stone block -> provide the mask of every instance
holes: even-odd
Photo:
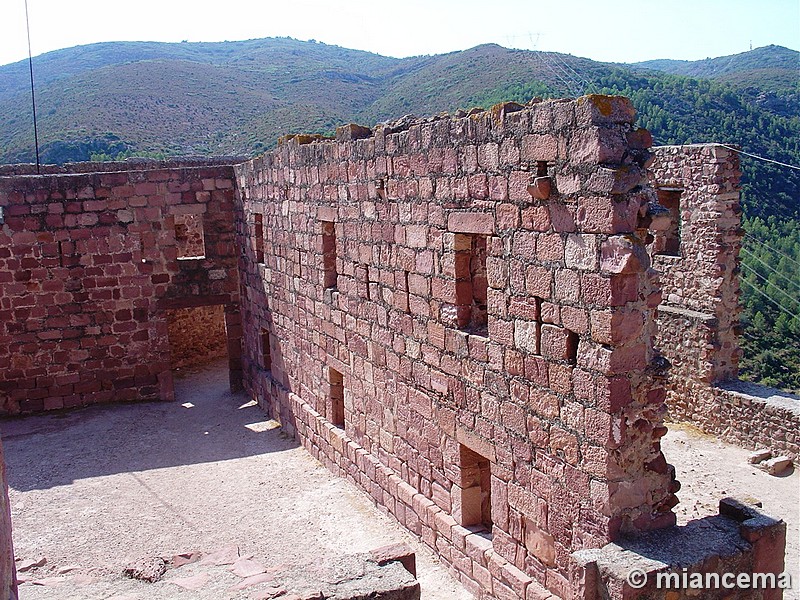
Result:
[[[495,219],[493,215],[489,213],[467,212],[451,212],[448,216],[447,222],[449,231],[457,233],[480,234],[493,234],[495,230]]]
[[[573,268],[581,270],[596,270],[599,263],[597,237],[589,234],[570,234],[567,238],[565,246],[565,263],[568,268]]]
[[[370,551],[371,557],[381,566],[393,561],[400,562],[403,566],[412,576],[416,577],[416,559],[414,551],[405,543],[395,543],[377,548]]]

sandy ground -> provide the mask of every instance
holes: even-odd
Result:
[[[49,585],[21,584],[21,600],[111,599],[125,600],[254,598],[269,583],[238,591],[230,588],[242,581],[225,566],[192,564],[168,571],[163,580],[152,584],[125,578],[120,573],[128,561],[147,556],[165,556],[199,550],[208,554],[231,546],[259,561],[278,577],[289,566],[317,563],[340,554],[365,552],[383,545],[404,540],[416,550],[418,575],[425,600],[467,600],[472,599],[426,547],[375,508],[369,499],[346,481],[335,477],[265,418],[264,412],[241,395],[228,392],[224,364],[177,382],[178,402],[94,407],[74,412],[12,420],[0,423],[9,477],[15,552],[19,559],[47,558],[45,566],[20,575]],[[171,582],[177,579],[207,572],[209,581],[198,591],[186,590]]]
[[[150,585],[121,576],[122,568],[131,560],[147,556],[166,556],[198,550],[207,553],[233,547],[241,555],[251,555],[277,577],[290,568],[399,541],[408,542],[416,551],[423,600],[469,600],[473,597],[462,589],[428,549],[372,505],[369,499],[346,481],[335,477],[284,434],[242,395],[228,393],[224,363],[177,382],[178,402],[109,406],[0,422],[8,469],[16,554],[21,559],[47,558],[47,564],[20,575],[31,580],[21,585],[21,600],[128,600],[253,598],[267,583],[240,591],[230,589],[242,580],[225,565],[192,564],[168,571],[162,581]],[[683,486],[677,510],[680,522],[716,513],[719,498],[726,495],[760,499],[766,512],[788,521],[787,569],[800,586],[800,473],[779,478],[768,475],[745,462],[749,451],[717,441],[690,428],[673,426],[662,444],[668,461],[674,463]],[[174,582],[195,575],[204,586],[192,592]],[[785,594],[787,600],[800,600],[796,589]]]
[[[800,470],[796,469],[781,477],[772,476],[746,462],[750,451],[720,441],[689,426],[669,424],[670,431],[663,440],[662,447],[667,461],[674,465],[682,488],[678,495],[682,502],[675,508],[679,524],[698,518],[717,514],[719,499],[725,496],[731,496],[747,501],[760,501],[764,512],[773,517],[783,519],[787,524],[786,571],[791,574],[793,589],[784,591],[784,600],[800,600]]]

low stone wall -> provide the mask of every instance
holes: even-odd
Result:
[[[667,382],[667,401],[670,420],[690,423],[725,440],[750,448],[768,448],[776,455],[786,455],[797,461],[800,457],[800,398],[768,387],[732,379],[716,382],[713,377],[717,327],[716,317],[708,314],[661,305],[658,317],[658,342],[664,356],[671,362]]]
[[[227,355],[227,347],[224,306],[220,304],[190,308],[167,310],[168,335],[170,344],[170,363],[173,370],[202,366]]]
[[[792,588],[792,582],[784,572],[784,550],[786,538],[786,524],[762,513],[755,507],[731,498],[721,499],[718,515],[692,521],[684,526],[674,528],[609,545],[599,550],[585,550],[574,553],[582,588],[573,598],[584,600],[688,600],[699,598],[706,600],[781,600],[784,589]]]
[[[461,526],[451,515],[404,480],[400,476],[353,440],[341,429],[335,426],[297,395],[275,387],[273,395],[285,408],[286,425],[309,452],[335,474],[346,478],[369,494],[378,507],[390,513],[404,526],[439,554],[442,559],[455,570],[465,588],[480,598],[484,593],[493,593],[495,598],[545,600],[558,598],[527,574],[516,567],[493,549],[492,538],[479,528]]]
[[[718,431],[709,430],[726,439],[750,448],[767,448],[773,451],[773,455],[783,455],[792,458],[796,464],[800,463],[800,397],[765,386],[737,380],[722,382],[712,389],[716,397],[718,409],[726,426]]]

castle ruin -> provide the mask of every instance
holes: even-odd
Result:
[[[622,552],[648,559],[641,542],[702,534],[674,526],[679,483],[660,447],[667,410],[722,436],[768,446],[797,458],[799,409],[747,393],[729,383],[738,375],[738,252],[741,241],[737,154],[718,145],[654,148],[649,133],[634,126],[634,108],[625,97],[587,96],[525,105],[506,103],[462,116],[406,120],[369,129],[353,125],[338,128],[335,141],[315,136],[287,136],[275,151],[252,160],[85,165],[33,175],[21,167],[0,168],[0,367],[0,412],[20,414],[126,400],[173,400],[174,348],[203,345],[190,323],[225,330],[232,388],[242,388],[328,468],[354,482],[458,572],[464,586],[481,597],[517,600],[556,598],[679,598],[650,587],[636,591],[612,568]],[[713,560],[715,545],[689,560],[691,571],[782,572],[785,525],[729,500],[712,523],[721,539],[733,539],[742,552]],[[0,541],[11,547],[8,509],[0,494]],[[746,590],[735,596],[703,597],[780,598],[781,590]],[[13,587],[13,564],[0,564],[0,589]]]

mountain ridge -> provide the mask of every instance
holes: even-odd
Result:
[[[40,142],[45,162],[58,162],[137,155],[164,156],[187,154],[255,154],[273,146],[279,135],[298,132],[329,133],[338,125],[352,120],[370,125],[408,114],[426,115],[507,100],[528,101],[532,97],[576,96],[587,92],[629,94],[640,113],[640,124],[651,129],[659,143],[722,141],[741,144],[751,150],[770,152],[779,160],[791,160],[798,147],[782,148],[766,135],[753,135],[761,130],[783,140],[791,140],[800,120],[800,78],[788,68],[800,53],[775,45],[735,55],[700,61],[651,61],[630,65],[599,62],[566,54],[507,49],[497,44],[485,44],[463,51],[398,59],[363,51],[287,38],[266,38],[231,42],[105,42],[50,52],[35,58]],[[0,163],[29,161],[33,158],[29,83],[26,60],[0,68]],[[704,71],[715,77],[692,77],[668,71]],[[748,128],[737,128],[730,115]]]

